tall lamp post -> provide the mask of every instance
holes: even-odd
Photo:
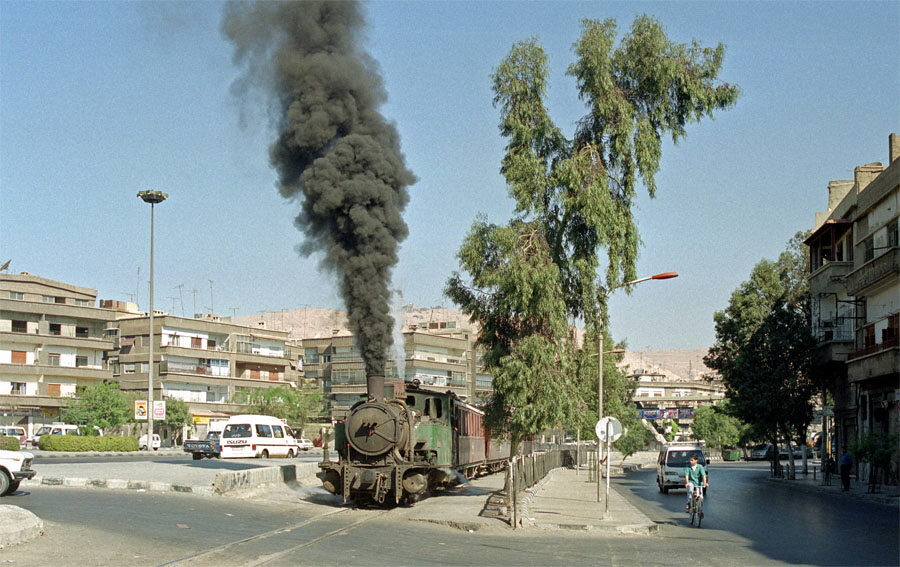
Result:
[[[603,348],[603,340],[602,313],[598,325],[598,419],[603,419],[603,357],[604,353]],[[633,285],[650,280],[661,280],[674,278],[678,276],[677,272],[666,272],[637,279],[617,285],[605,291],[604,297],[608,297],[611,293],[617,289]],[[602,444],[598,439],[597,464],[597,502],[601,501]],[[608,351],[607,354],[618,353],[621,351],[617,349],[618,350]]]
[[[149,311],[149,353],[148,386],[147,415],[148,422],[147,443],[147,450],[152,452],[153,442],[153,398],[154,376],[154,215],[155,205],[162,202],[169,196],[165,193],[160,191],[148,191],[139,191],[136,195],[151,206],[150,242]]]

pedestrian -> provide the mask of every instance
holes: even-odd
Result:
[[[853,460],[846,447],[844,447],[840,462],[840,472],[842,487],[842,491],[849,491],[850,487],[850,472],[853,464]]]

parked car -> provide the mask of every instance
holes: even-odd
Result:
[[[152,449],[155,451],[159,449],[161,445],[161,440],[159,434],[153,434],[152,439]],[[146,434],[139,437],[139,445],[141,450],[148,450],[147,436]]]
[[[774,454],[774,449],[772,444],[760,444],[751,449],[748,460],[771,460]]]
[[[298,449],[303,451],[307,451],[315,447],[314,446],[313,442],[306,438],[300,437],[302,438],[297,439]]]
[[[28,452],[0,450],[0,496],[5,496],[17,490],[21,481],[26,479],[30,479],[34,477],[36,473],[31,467],[34,455]]]
[[[27,442],[27,435],[26,431],[23,427],[15,426],[0,426],[0,435],[10,436],[18,438],[19,443],[21,447],[25,447]]]

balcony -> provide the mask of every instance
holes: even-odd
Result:
[[[850,361],[868,356],[888,349],[900,347],[900,337],[896,336],[886,339],[879,344],[875,344],[853,352],[848,355],[848,361]]]
[[[849,274],[846,280],[847,293],[852,296],[861,295],[865,295],[864,290],[870,286],[893,274],[900,272],[900,248],[894,246],[890,250],[867,262]]]

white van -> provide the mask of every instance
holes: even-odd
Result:
[[[35,433],[31,441],[33,446],[37,447],[41,436],[46,435],[68,435],[66,434],[76,435],[80,434],[79,427],[75,425],[55,423],[54,424],[42,426]]]
[[[34,447],[38,446],[41,435],[82,435],[81,430],[79,426],[75,425],[65,424],[56,422],[50,425],[41,426],[35,433],[32,438],[31,442]],[[95,434],[99,436],[103,436],[103,430],[95,426],[94,427]]]
[[[657,482],[660,492],[667,493],[671,488],[684,489],[685,485],[685,468],[690,464],[689,460],[692,455],[697,455],[699,464],[704,466],[708,472],[708,465],[703,446],[696,443],[675,443],[665,445],[660,451],[657,462]]]
[[[298,446],[292,430],[280,419],[271,416],[257,415],[238,415],[230,418],[224,427],[221,437],[221,458],[258,458],[281,457],[292,458],[298,454]]]

